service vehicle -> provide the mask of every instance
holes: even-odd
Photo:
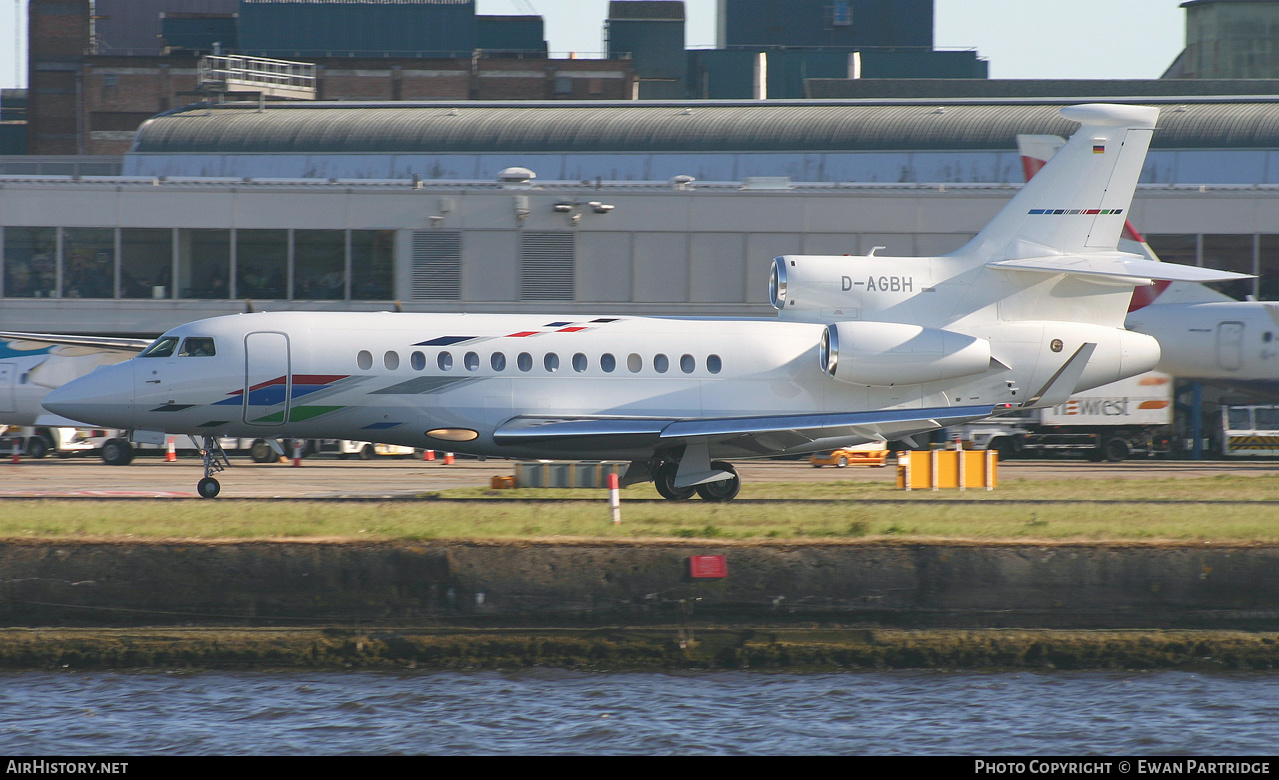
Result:
[[[79,454],[90,454],[99,448],[107,433],[104,430],[55,426],[6,426],[2,435],[3,442],[0,446],[0,454],[11,456],[16,443],[21,456],[36,459],[44,458],[52,454],[62,457],[67,457]]]
[[[820,468],[824,466],[834,466],[838,468],[844,468],[851,464],[878,467],[883,467],[890,453],[880,444],[876,443],[869,445],[860,445],[852,447],[814,453],[810,457],[810,464],[815,468]]]
[[[369,460],[379,456],[402,457],[412,457],[415,453],[415,449],[411,447],[341,439],[317,439],[308,441],[307,453],[317,455],[336,455],[340,458],[349,458],[353,457],[365,460]]]
[[[965,442],[971,449],[996,449],[1001,459],[1064,456],[1081,456],[1093,461],[1119,462],[1129,458],[1169,454],[1175,439],[1173,428],[1173,379],[1165,374],[1153,371],[1075,394],[1061,404],[951,428],[951,437]]]
[[[1226,457],[1279,457],[1279,405],[1250,405],[1245,406],[1227,406],[1222,408],[1221,454]]]

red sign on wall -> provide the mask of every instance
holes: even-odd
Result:
[[[700,556],[690,556],[689,560],[690,574],[691,578],[727,578],[727,568],[726,555],[702,555]]]

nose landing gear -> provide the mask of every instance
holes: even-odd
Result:
[[[211,475],[221,472],[230,465],[230,461],[215,436],[204,436],[201,452],[203,459],[205,476],[198,482],[197,491],[202,498],[214,498],[220,493],[220,482]]]

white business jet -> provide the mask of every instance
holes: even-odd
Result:
[[[493,457],[630,460],[624,483],[652,480],[667,499],[730,500],[741,484],[727,458],[759,458],[906,437],[1016,408],[1061,404],[1074,390],[1094,387],[1151,370],[1160,358],[1155,339],[1122,328],[1132,289],[1153,279],[1201,281],[1241,277],[1237,274],[1148,261],[1116,249],[1158,113],[1154,108],[1097,104],[1063,108],[1063,115],[1083,125],[1061,151],[966,247],[942,257],[785,256],[774,259],[769,291],[779,316],[771,319],[727,319],[382,313],[263,313],[217,317],[176,327],[131,361],[103,368],[50,392],[44,406],[56,413],[106,426],[202,435],[206,454],[200,495],[217,496],[222,463],[217,436],[363,439]]]
[[[1204,382],[1228,391],[1268,399],[1279,398],[1279,302],[1241,301],[1199,283],[1163,281],[1135,289],[1125,327],[1156,337],[1162,352],[1157,369],[1178,378]],[[1019,135],[1017,141],[1027,181],[1067,142],[1056,135]],[[1127,222],[1118,247],[1155,261],[1159,259],[1132,224]]]

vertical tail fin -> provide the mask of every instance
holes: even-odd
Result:
[[[1158,115],[1158,108],[1122,105],[1092,104],[1062,108],[1061,115],[1082,124],[1066,143],[979,234],[955,255],[975,255],[986,261],[1064,254],[1086,254],[1116,250]]]
[[[1030,180],[1066,143],[1066,139],[1053,135],[1035,135],[1026,134],[1017,136],[1017,144],[1026,180]],[[1119,250],[1143,256],[1146,260],[1157,261],[1161,260],[1132,224],[1130,219],[1126,219],[1118,246]],[[1128,311],[1131,312],[1152,304],[1172,283],[1164,279],[1147,286],[1139,286],[1134,289]]]

